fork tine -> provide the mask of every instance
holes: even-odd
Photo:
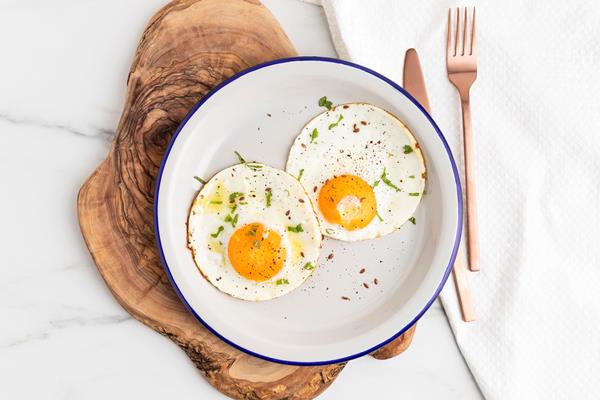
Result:
[[[473,13],[471,29],[471,38],[470,55],[475,55],[476,53],[476,10],[474,6],[473,9]]]
[[[462,51],[461,55],[465,55],[466,48],[467,44],[467,18],[468,16],[467,9],[465,6],[464,11],[465,11],[464,16],[462,44]]]
[[[447,46],[446,48],[447,52],[447,56],[450,56],[451,54],[451,13],[452,9],[450,8],[449,7],[448,13],[448,17],[447,36]]]
[[[455,35],[454,50],[454,56],[458,55],[457,54],[458,42],[459,29],[460,23],[460,10],[461,9],[457,8],[456,19]]]

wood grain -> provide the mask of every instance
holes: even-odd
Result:
[[[389,359],[398,355],[405,351],[409,347],[412,342],[416,328],[416,324],[413,324],[407,331],[397,338],[388,344],[373,352],[370,355],[375,358],[381,360]]]
[[[83,236],[101,275],[117,300],[134,317],[179,345],[211,384],[224,394],[237,399],[311,399],[327,388],[343,368],[344,364],[316,367],[287,366],[268,362],[241,353],[212,335],[188,313],[172,289],[159,260],[153,229],[153,207],[155,179],[164,151],[177,126],[194,104],[218,83],[237,72],[264,61],[296,55],[295,50],[275,19],[257,0],[179,0],[170,3],[152,18],[139,43],[128,78],[125,105],[109,155],[81,188],[78,199],[78,215]]]

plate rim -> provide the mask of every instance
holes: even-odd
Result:
[[[367,67],[348,61],[336,58],[317,56],[296,56],[294,57],[280,58],[255,65],[239,72],[218,84],[196,103],[181,122],[172,137],[163,156],[156,178],[153,209],[154,231],[161,263],[173,288],[187,310],[210,332],[218,338],[238,350],[255,357],[268,361],[285,365],[306,366],[319,366],[342,363],[367,355],[388,344],[410,329],[425,313],[437,298],[446,283],[457,255],[462,235],[463,219],[463,210],[462,189],[458,171],[454,157],[446,139],[442,132],[431,116],[415,98],[397,83],[383,75]],[[405,96],[423,113],[438,135],[446,151],[451,165],[457,191],[458,220],[453,248],[442,278],[434,293],[430,299],[416,316],[395,334],[388,339],[366,350],[347,356],[332,360],[308,361],[282,360],[260,354],[239,345],[225,337],[214,329],[198,315],[188,302],[174,279],[165,257],[161,238],[158,217],[159,194],[165,166],[172,148],[178,136],[189,120],[202,106],[207,101],[224,87],[245,75],[272,65],[307,61],[312,61],[339,64],[357,69],[367,73],[383,81]]]

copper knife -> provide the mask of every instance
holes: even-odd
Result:
[[[430,105],[421,66],[418,55],[415,49],[411,48],[406,51],[404,62],[403,83],[403,87],[431,114]],[[471,296],[466,266],[464,262],[463,253],[460,247],[453,267],[453,275],[463,320],[469,322],[475,320],[475,311]]]

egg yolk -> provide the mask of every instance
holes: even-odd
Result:
[[[373,219],[376,216],[377,208],[375,195],[370,185],[360,177],[352,175],[341,175],[328,180],[319,192],[318,201],[319,208],[325,219],[330,222],[341,226],[348,230],[354,230],[366,227]]]
[[[281,246],[281,237],[277,232],[267,229],[260,223],[251,223],[238,228],[233,234],[229,240],[228,245],[228,256],[231,263],[234,268],[239,274],[248,279],[255,281],[264,281],[269,279],[276,275],[282,268],[286,259],[286,248]]]

